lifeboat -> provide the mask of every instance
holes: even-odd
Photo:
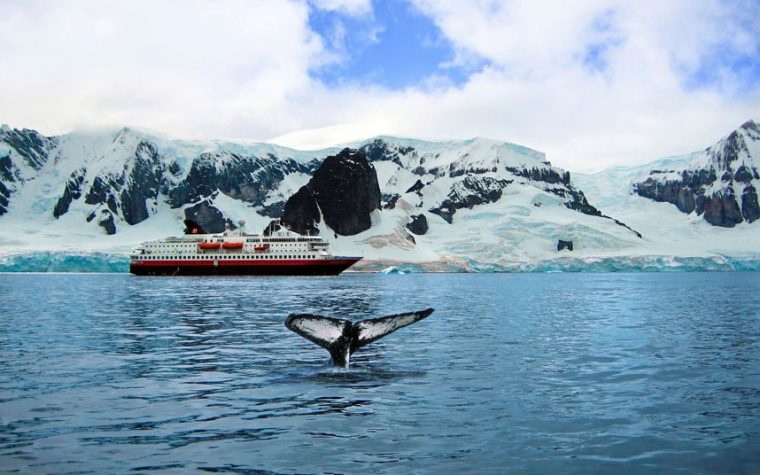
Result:
[[[216,242],[200,242],[199,245],[200,249],[207,250],[219,249],[220,245],[220,243]]]
[[[263,251],[269,249],[269,244],[261,244],[254,246],[254,248],[257,251]]]
[[[221,246],[225,249],[242,249],[243,247],[243,243],[241,242],[224,242]]]

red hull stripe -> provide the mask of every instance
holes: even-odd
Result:
[[[216,267],[247,266],[245,267],[287,266],[316,266],[333,265],[337,266],[350,264],[354,263],[361,259],[354,258],[347,259],[283,260],[221,260],[217,261]],[[204,266],[215,267],[214,260],[170,260],[156,260],[144,261],[135,260],[131,262],[131,266],[140,267],[169,267],[186,266],[191,267]]]

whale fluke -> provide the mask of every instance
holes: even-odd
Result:
[[[354,323],[348,320],[333,318],[310,314],[292,314],[288,316],[285,322],[286,327],[303,337],[326,349],[330,352],[334,364],[345,367],[349,366],[350,355],[358,349],[379,339],[401,328],[423,319],[433,313],[433,307],[422,311],[405,313],[364,320]]]

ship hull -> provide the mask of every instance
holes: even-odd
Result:
[[[310,260],[282,260],[260,261],[253,263],[249,261],[226,261],[222,260],[194,261],[175,260],[155,261],[133,261],[130,265],[130,273],[137,275],[160,276],[190,276],[209,275],[234,276],[289,275],[293,276],[326,275],[337,275],[361,259],[357,257],[345,257],[332,259]]]

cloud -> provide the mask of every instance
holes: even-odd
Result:
[[[122,2],[61,0],[0,2],[0,121],[58,134],[79,126],[134,124],[188,137],[270,139],[292,146],[314,148],[386,133],[442,140],[484,136],[516,142],[545,152],[553,163],[574,170],[650,160],[706,147],[748,118],[760,116],[760,5],[753,1],[687,0],[654,1],[592,0],[577,2],[412,0],[413,7],[430,21],[450,47],[450,57],[442,58],[441,67],[415,83],[393,89],[365,80],[323,82],[316,72],[351,62],[351,44],[313,27],[314,13],[361,17],[343,25],[373,24],[373,6],[369,1],[243,0],[140,1]],[[463,80],[452,81],[446,68],[469,73]],[[385,42],[391,29],[376,38]]]
[[[760,9],[753,3],[694,2],[680,1],[635,3],[618,1],[558,2],[473,2],[418,0],[415,6],[432,18],[456,48],[458,58],[483,57],[490,65],[472,76],[459,88],[443,82],[430,81],[404,91],[366,91],[366,95],[340,91],[360,105],[344,116],[382,117],[385,128],[376,132],[436,138],[463,138],[479,134],[509,140],[544,150],[552,162],[575,169],[595,169],[609,164],[639,162],[704,148],[760,111],[760,69],[738,81],[730,58],[752,55],[758,57],[758,23],[741,20],[748,17],[757,19]],[[706,67],[713,69],[707,81],[695,81],[695,74]],[[298,145],[297,134],[288,135],[292,145]]]
[[[330,11],[336,11],[347,15],[358,16],[370,15],[372,12],[372,4],[370,0],[311,0],[312,4],[317,8]]]
[[[323,54],[322,40],[307,28],[308,8],[301,2],[272,0],[230,1],[72,1],[4,2],[0,6],[0,67],[4,73],[0,82],[0,99],[7,122],[58,132],[70,127],[102,122],[140,124],[181,134],[228,134],[242,119],[262,136],[281,129],[282,125],[272,126],[274,117],[287,122],[291,91],[301,90],[311,83],[307,70],[329,59]]]

